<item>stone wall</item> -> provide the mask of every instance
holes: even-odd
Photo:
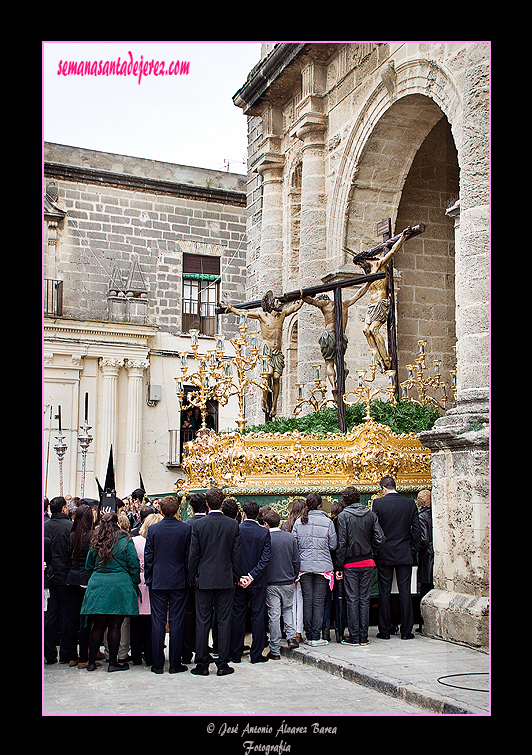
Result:
[[[174,335],[181,332],[181,301],[182,261],[184,252],[218,256],[221,260],[221,295],[242,302],[246,283],[245,176],[157,163],[153,161],[45,144],[45,178],[58,186],[60,206],[67,212],[68,220],[60,224],[53,255],[45,250],[45,277],[63,280],[63,316],[101,320],[109,318],[108,291],[114,287],[125,291],[132,271],[144,283],[147,321]]]

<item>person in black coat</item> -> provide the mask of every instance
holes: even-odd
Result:
[[[182,652],[182,663],[191,663],[195,647],[195,626],[196,622],[195,599],[195,594],[193,586],[188,583],[187,588],[188,589],[184,623],[184,632]],[[192,495],[189,504],[193,512],[193,516],[187,520],[187,524],[192,527],[201,519],[207,515],[207,507],[205,494],[199,492]]]
[[[433,580],[434,552],[433,545],[432,522],[431,497],[431,490],[425,489],[419,492],[417,498],[417,505],[419,510],[420,532],[420,541],[418,557],[419,567],[418,576],[420,584],[420,601],[434,587]],[[421,631],[423,621],[421,617],[418,631]]]
[[[243,520],[240,525],[242,566],[243,574],[235,591],[231,623],[231,645],[230,654],[233,661],[239,663],[244,649],[246,610],[249,602],[251,613],[252,642],[250,652],[251,664],[269,660],[262,653],[266,643],[267,620],[268,620],[266,601],[267,585],[267,568],[271,558],[271,540],[269,530],[256,522],[260,507],[255,501],[247,501],[242,504]]]
[[[412,566],[419,547],[420,535],[419,517],[417,507],[413,499],[398,495],[394,479],[386,475],[379,483],[385,495],[374,500],[372,510],[376,514],[386,539],[379,552],[377,557],[379,598],[379,630],[377,637],[381,639],[389,639],[391,630],[391,589],[394,571],[396,576],[399,595],[401,630],[401,639],[411,639],[414,620],[411,593]]]
[[[225,495],[219,488],[211,488],[206,493],[206,500],[209,511],[208,515],[199,519],[191,528],[191,541],[188,571],[190,583],[195,586],[196,622],[196,667],[190,672],[196,675],[208,675],[210,659],[208,643],[212,609],[215,608],[218,624],[218,643],[217,676],[233,673],[234,669],[228,665],[229,657],[231,612],[236,584],[241,577],[241,543],[239,526],[236,520],[226,517],[220,509]]]
[[[181,662],[185,610],[188,591],[186,566],[190,541],[190,526],[175,517],[180,504],[176,498],[170,496],[163,499],[160,504],[164,519],[148,527],[144,553],[144,582],[149,587],[152,624],[152,649],[153,665],[151,669],[154,673],[164,673],[164,650],[165,630],[168,614],[169,634],[169,673],[175,673],[189,670]]]
[[[50,507],[51,517],[43,522],[44,536],[46,546],[48,587],[50,592],[47,610],[47,619],[44,629],[44,655],[47,664],[52,664],[57,662],[56,632],[59,624],[60,637],[59,658],[60,663],[68,663],[77,657],[77,650],[69,645],[69,596],[67,592],[66,579],[70,569],[70,532],[72,528],[72,521],[68,514],[68,505],[64,497],[58,496],[50,500]]]
[[[349,631],[349,639],[340,641],[355,645],[368,645],[368,634],[372,575],[375,564],[374,555],[383,545],[385,538],[376,513],[360,503],[360,493],[355,487],[349,486],[342,493],[342,502],[344,506],[337,519],[338,544],[336,555],[337,580],[343,580],[347,610],[347,623]]]
[[[76,510],[70,535],[70,544],[71,566],[66,581],[70,604],[69,643],[73,650],[77,648],[79,638],[79,654],[77,658],[71,660],[69,665],[85,669],[88,665],[88,653],[90,626],[85,615],[81,616],[80,612],[89,579],[85,569],[86,560],[90,547],[91,538],[94,532],[94,509],[91,505],[81,504]]]

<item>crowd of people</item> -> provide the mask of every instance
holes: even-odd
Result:
[[[248,499],[241,506],[216,487],[190,497],[191,517],[185,521],[178,518],[179,502],[172,495],[151,503],[142,490],[134,491],[127,502],[116,498],[116,510],[101,514],[98,500],[45,499],[44,543],[45,591],[44,654],[46,664],[59,662],[93,671],[107,658],[109,673],[145,663],[158,675],[164,672],[166,641],[170,673],[185,672],[194,659],[193,675],[208,675],[211,663],[215,663],[218,675],[231,674],[247,650],[251,664],[280,659],[283,635],[289,648],[297,648],[302,641],[311,646],[328,644],[333,622],[337,641],[351,645],[368,645],[372,580],[376,567],[378,586],[378,638],[385,640],[400,630],[401,640],[413,639],[414,615],[411,590],[413,565],[418,565],[421,596],[432,587],[433,554],[430,490],[420,491],[417,502],[399,494],[391,476],[381,479],[382,496],[374,500],[371,508],[361,503],[360,491],[348,486],[327,514],[317,492],[293,501],[289,517],[282,523],[277,511]],[[391,596],[395,588],[399,597],[399,619],[393,615]],[[251,646],[244,645],[248,628],[251,632]]]

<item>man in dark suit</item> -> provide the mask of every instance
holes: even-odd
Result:
[[[209,512],[207,516],[200,518],[191,529],[191,541],[189,563],[189,582],[195,586],[196,622],[196,667],[190,672],[196,675],[208,675],[210,658],[209,654],[208,639],[213,606],[215,608],[218,624],[218,646],[217,675],[221,676],[235,672],[233,668],[228,666],[229,656],[231,611],[236,584],[241,576],[240,530],[236,520],[226,517],[220,509],[225,495],[219,488],[211,488],[206,493],[206,501]]]
[[[385,496],[373,500],[372,510],[376,514],[386,539],[379,552],[377,561],[378,571],[379,605],[379,631],[377,635],[380,639],[389,639],[391,630],[391,589],[394,570],[396,575],[399,596],[401,628],[401,639],[411,639],[414,620],[411,593],[412,566],[420,542],[420,529],[418,511],[414,500],[397,494],[394,478],[386,476],[379,482]]]
[[[183,663],[191,663],[193,654],[195,651],[195,631],[196,627],[195,594],[194,587],[189,584],[187,586],[188,593],[185,612],[183,645],[182,650],[182,659]],[[193,528],[198,521],[207,515],[207,507],[205,494],[199,492],[192,495],[189,504],[193,512],[193,516],[186,521]]]
[[[259,506],[255,501],[246,501],[242,506],[242,521],[240,525],[242,564],[242,576],[235,591],[231,623],[231,657],[234,662],[240,662],[244,646],[245,634],[246,610],[249,602],[251,613],[252,644],[250,651],[250,662],[255,663],[267,661],[267,656],[262,655],[266,642],[267,614],[266,598],[267,586],[267,567],[271,558],[271,540],[269,530],[256,522]]]
[[[181,662],[185,608],[188,590],[186,566],[190,541],[190,526],[175,517],[180,504],[175,497],[166,497],[160,503],[164,519],[148,527],[144,555],[144,579],[149,588],[151,612],[153,665],[151,671],[158,674],[163,673],[164,663],[164,643],[168,613],[169,635],[169,673],[176,673],[189,670]]]

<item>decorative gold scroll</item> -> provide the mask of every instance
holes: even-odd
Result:
[[[292,489],[338,488],[348,486],[376,486],[384,475],[391,475],[399,486],[431,487],[430,450],[422,445],[414,433],[398,435],[389,428],[370,419],[354,428],[349,434],[331,433],[321,436],[296,431],[285,433],[231,433],[216,435],[213,430],[203,429],[195,440],[185,444],[186,455],[181,465],[186,477],[175,484],[180,492],[214,486],[228,488],[264,489],[284,489],[288,492]]]

